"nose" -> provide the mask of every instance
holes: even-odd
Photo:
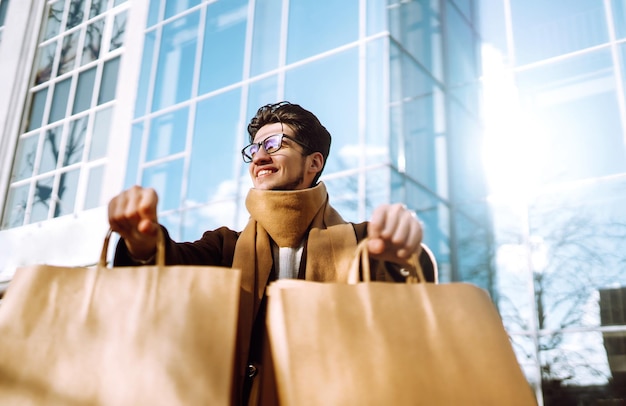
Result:
[[[271,156],[267,152],[263,146],[260,146],[260,147],[251,160],[255,163],[266,162],[270,160],[271,160]]]

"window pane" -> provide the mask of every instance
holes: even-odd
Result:
[[[128,0],[115,0],[114,3],[114,7],[124,3]]]
[[[603,4],[601,1],[578,0],[569,0],[565,2],[559,2],[540,0],[511,0],[511,11],[515,44],[516,60],[518,64],[524,64],[575,51],[603,43],[608,40],[608,32]]]
[[[315,114],[332,135],[332,148],[324,174],[357,167],[359,161],[354,157],[359,153],[358,136],[358,49],[350,49],[341,53],[310,63],[287,72],[285,80],[285,99],[290,100],[296,100],[305,108]],[[343,114],[336,114],[339,110]],[[315,86],[310,85],[315,82]]]
[[[34,169],[37,151],[39,137],[38,133],[21,138],[19,141],[16,154],[11,181],[12,182],[18,181],[32,176]]]
[[[387,13],[386,6],[385,2],[378,0],[367,0],[367,35],[373,35],[386,30],[387,24]]]
[[[54,60],[57,47],[57,40],[45,46],[41,46],[38,50],[37,61],[37,69],[36,73],[35,84],[40,84],[50,79],[51,77],[52,71],[54,64]]]
[[[199,4],[200,4],[200,0],[166,0],[165,13],[165,19],[169,18]]]
[[[31,107],[30,116],[28,126],[28,131],[41,127],[43,118],[43,115],[45,107],[48,89],[49,88],[44,88],[34,94]]]
[[[107,7],[108,0],[93,0],[91,1],[90,12],[89,17],[90,19],[97,16],[106,11]]]
[[[51,106],[50,117],[48,121],[50,123],[60,120],[66,116],[67,106],[71,83],[71,78],[69,78],[60,82],[59,82],[54,86],[54,90],[53,101]]]
[[[30,217],[30,224],[48,219],[49,210],[53,188],[54,176],[50,176],[36,182]]]
[[[143,187],[151,187],[155,189],[160,197],[159,202],[159,211],[177,209],[181,204],[181,186],[183,163],[182,159],[171,161],[144,169],[142,183]]]
[[[63,45],[62,46],[58,69],[57,76],[59,76],[70,71],[70,70],[74,69],[76,59],[79,31],[75,31],[72,33],[64,36],[62,41]]]
[[[217,199],[232,198],[236,188],[219,187],[226,184],[236,184],[232,178],[234,164],[233,159],[239,158],[235,149],[236,143],[232,135],[243,136],[243,134],[238,134],[239,124],[240,89],[238,89],[200,102],[197,106],[195,127],[190,164],[189,183],[187,198],[188,205],[207,202],[211,199]],[[222,142],[227,139],[230,142]],[[212,159],[206,159],[209,155]],[[220,191],[221,195],[217,196]]]
[[[65,147],[65,155],[63,159],[63,166],[74,164],[82,161],[84,147],[88,122],[88,116],[84,116],[75,120],[70,123],[70,129]]]
[[[622,0],[611,0],[611,7],[613,15],[616,35],[616,38],[619,39],[626,37],[626,3]]]
[[[90,108],[91,104],[92,97],[96,72],[96,68],[92,68],[81,73],[80,73],[74,101],[73,111],[72,114],[75,114],[81,112]]]
[[[56,169],[59,157],[59,151],[62,132],[62,126],[58,126],[54,128],[46,131],[40,164],[39,173],[44,173]]]
[[[85,13],[85,0],[71,0],[69,8],[67,17],[66,30],[68,30],[82,23]]]
[[[83,47],[83,51],[81,65],[97,60],[100,54],[101,48],[101,43],[104,27],[105,20],[102,18],[87,25],[85,41]]]
[[[80,173],[79,169],[63,173],[60,176],[58,190],[58,200],[55,199],[54,217],[70,214],[74,212],[77,188]]]
[[[255,81],[249,85],[248,102],[246,117],[246,121],[254,116],[259,107],[276,102],[278,97],[277,93],[278,91],[278,77],[274,75],[264,79]],[[248,140],[247,130],[242,136],[247,146]]]
[[[127,15],[127,11],[124,11],[115,16],[112,32],[110,44],[109,51],[112,51],[121,47],[124,45],[124,40],[126,31]]]
[[[160,5],[162,0],[150,0],[150,4],[148,14],[147,23],[147,27],[150,27],[156,24],[160,19]]]
[[[247,12],[247,1],[237,0],[232,0],[227,2],[220,1],[210,4],[207,8],[207,18],[204,36],[204,44],[201,67],[202,65],[199,92],[202,94],[225,86],[240,81],[243,74],[243,52],[245,39]]]
[[[156,111],[182,101],[189,99],[191,95],[191,87],[193,78],[198,30],[199,12],[194,13],[171,22],[164,27],[162,35],[161,46],[157,69],[157,76],[155,81],[154,98],[152,105],[152,111]]]
[[[143,123],[138,123],[132,126],[132,131],[128,156],[128,161],[126,169],[126,173],[124,187],[128,188],[139,183],[138,177],[139,163],[144,127]]]
[[[143,52],[139,82],[137,86],[137,91],[135,109],[135,118],[147,114],[148,96],[148,91],[151,81],[151,72],[153,64],[153,60],[155,43],[155,37],[156,31],[152,31],[145,36]]]
[[[58,35],[63,15],[65,1],[61,0],[56,2],[52,4],[48,10],[48,17],[45,28],[45,32],[43,40],[46,40]]]
[[[151,123],[146,161],[149,161],[183,151],[185,147],[188,117],[188,108],[184,108],[173,112],[154,118]]]
[[[119,65],[120,58],[118,57],[104,63],[103,72],[101,81],[100,92],[98,99],[98,105],[102,104],[115,99],[117,84],[118,73]]]
[[[423,1],[401,2],[389,11],[389,19],[393,37],[401,44],[403,49],[420,62],[423,68],[438,79],[443,81],[442,32],[439,13],[429,2]],[[467,38],[463,46],[473,47],[472,37],[469,25],[460,16],[456,10],[450,10],[450,25],[460,26],[451,28],[456,34],[448,40],[458,42],[457,38]]]
[[[94,127],[92,132],[92,136],[89,155],[89,161],[105,157],[108,149],[108,140],[109,138],[113,107],[111,107],[97,112],[95,116]]]
[[[279,17],[281,14],[282,4],[282,0],[267,0],[267,1],[255,3],[254,29],[251,62],[251,75],[254,76],[268,71],[277,68],[279,63],[279,49],[281,26]]]
[[[2,224],[2,228],[18,227],[23,225],[26,208],[28,200],[29,184],[19,186],[10,188],[8,193],[7,202],[5,208],[4,218]]]
[[[291,0],[289,6],[289,28],[287,52],[288,64],[354,41],[358,39],[359,0],[331,1],[315,2],[308,0]]]
[[[90,169],[89,173],[87,190],[85,196],[84,209],[87,210],[100,206],[100,201],[101,191],[103,183],[105,165],[101,165]]]
[[[534,133],[541,145],[537,150],[542,150],[546,146],[550,146],[550,156],[534,156],[534,165],[539,168],[537,176],[545,183],[576,180],[622,173],[626,171],[626,160],[623,137],[623,130],[616,100],[617,88],[612,66],[612,57],[609,49],[602,49],[519,73],[517,78],[524,109],[527,113],[524,119],[533,125],[525,131]]]

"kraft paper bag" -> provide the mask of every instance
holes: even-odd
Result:
[[[240,271],[228,268],[201,266],[164,266],[164,242],[161,234],[157,251],[157,266],[106,268],[106,254],[111,232],[108,232],[98,266],[91,268],[69,268],[41,265],[18,269],[0,305],[0,405],[116,405],[230,405],[234,361],[235,339],[240,287]]]
[[[350,271],[352,284],[324,283],[295,280],[279,280],[269,285],[268,317],[267,322],[280,402],[284,405],[482,405],[536,405],[535,397],[522,372],[500,318],[487,293],[476,286],[464,283],[437,284],[425,283],[419,268],[420,284],[415,277],[407,278],[409,283],[370,282],[366,243],[362,241]],[[363,266],[363,282],[358,283],[359,263]],[[417,267],[417,256],[412,263]]]

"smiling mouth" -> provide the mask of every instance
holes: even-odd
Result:
[[[261,170],[257,173],[257,177],[261,177],[269,175],[275,172],[274,170],[266,169],[262,170]]]

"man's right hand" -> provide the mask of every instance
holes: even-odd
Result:
[[[119,234],[123,238],[130,253],[135,259],[144,260],[150,258],[156,251],[157,236],[159,227],[157,216],[157,209],[158,197],[156,191],[151,188],[143,188],[139,186],[133,186],[116,196],[109,202],[108,209],[109,221],[111,229]]]

